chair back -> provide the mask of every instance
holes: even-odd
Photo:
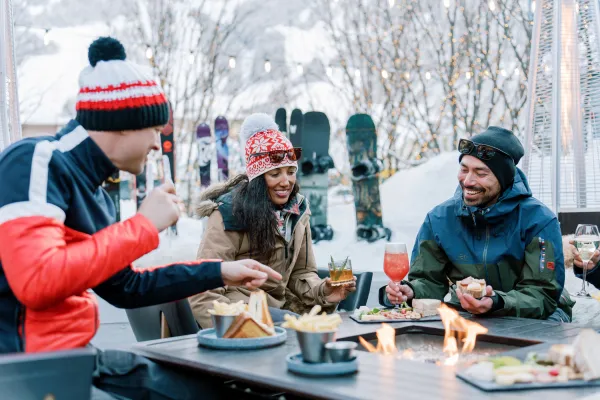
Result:
[[[345,299],[339,303],[337,310],[340,311],[352,311],[367,304],[368,299],[373,276],[373,272],[362,272],[353,274],[357,277],[356,287],[356,291],[352,293]],[[323,279],[329,277],[329,269],[318,269],[317,274],[318,272],[319,277]]]
[[[126,310],[127,316],[135,336],[138,342],[159,339],[166,337],[173,337],[194,334],[198,332],[200,328],[193,315],[191,308],[187,299],[183,299],[178,301],[140,308]],[[162,321],[164,320],[168,329],[168,335],[166,335]]]

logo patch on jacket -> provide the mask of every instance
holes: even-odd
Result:
[[[554,270],[555,268],[555,263],[553,262],[548,262],[547,264],[547,268],[550,270]]]

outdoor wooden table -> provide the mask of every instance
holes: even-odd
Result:
[[[233,351],[213,350],[198,346],[195,334],[187,336],[141,343],[133,347],[133,351],[154,360],[192,369],[199,373],[213,375],[308,398],[339,399],[370,399],[399,397],[403,400],[418,399],[461,399],[469,398],[484,399],[525,399],[532,396],[546,400],[571,398],[577,398],[600,392],[600,388],[564,389],[486,393],[477,389],[455,377],[454,369],[410,360],[403,360],[396,357],[358,351],[359,372],[351,376],[320,378],[305,377],[288,372],[285,359],[288,354],[299,351],[294,331],[288,331],[288,338],[285,344],[268,349],[245,351]],[[506,338],[514,343],[528,344],[542,342],[532,347],[513,350],[510,354],[525,353],[533,350],[542,351],[555,342],[571,342],[583,327],[576,325],[508,317],[490,319],[470,317],[489,329],[487,336]],[[338,340],[362,335],[365,339],[374,338],[374,331],[381,326],[377,324],[359,324],[349,319],[348,314],[342,313],[344,321],[338,332]],[[393,327],[408,331],[423,331],[444,329],[440,321],[423,323],[390,323]]]

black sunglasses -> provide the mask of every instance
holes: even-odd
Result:
[[[459,152],[464,155],[469,155],[476,149],[476,157],[482,160],[489,160],[495,156],[496,152],[498,152],[512,159],[512,157],[505,152],[495,147],[483,144],[478,144],[467,139],[460,139],[458,146]]]
[[[302,155],[302,148],[294,148],[287,150],[273,150],[268,152],[256,153],[249,156],[252,157],[256,157],[261,156],[268,155],[271,163],[274,164],[278,164],[282,162],[286,156],[291,161],[296,161],[300,159]]]

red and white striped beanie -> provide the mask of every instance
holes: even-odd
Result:
[[[79,79],[80,90],[77,97],[76,108],[77,112],[76,119],[86,130],[109,131],[135,130],[164,125],[169,121],[169,106],[163,91],[148,71],[140,66],[126,60],[126,54],[123,45],[116,39],[109,37],[103,37],[94,41],[89,47],[88,54],[90,65],[81,72]]]
[[[294,148],[289,140],[278,130],[278,126],[275,122],[269,115],[262,113],[257,113],[249,116],[243,122],[240,133],[240,138],[245,142],[245,151],[246,173],[250,181],[259,176],[271,170],[282,167],[291,166],[297,167],[297,161],[293,161],[285,156],[281,163],[276,164],[272,163],[268,155],[253,156],[253,154],[264,153],[275,150],[290,150]]]

